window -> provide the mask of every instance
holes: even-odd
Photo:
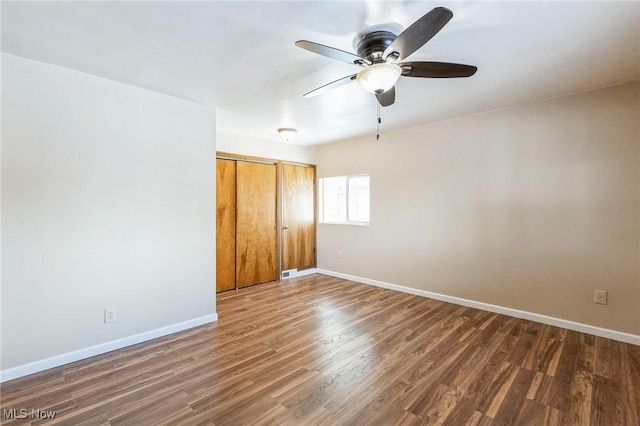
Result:
[[[320,223],[368,225],[370,220],[370,178],[368,174],[366,175],[359,175],[319,178],[319,219]]]

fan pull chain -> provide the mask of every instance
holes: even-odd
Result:
[[[381,113],[380,115],[380,103],[378,102],[376,102],[377,106],[377,129],[376,140],[379,141],[380,135]]]

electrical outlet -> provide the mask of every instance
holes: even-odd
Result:
[[[594,300],[596,304],[601,304],[606,305],[607,303],[607,292],[603,290],[595,290],[594,295]]]
[[[115,308],[105,308],[104,315],[104,323],[111,323],[116,321],[117,311]]]
[[[342,252],[341,250],[337,250],[336,252],[336,256],[338,259],[342,258]]]

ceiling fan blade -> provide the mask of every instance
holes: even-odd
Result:
[[[313,97],[347,84],[356,79],[357,74],[353,74],[331,82],[324,85],[304,94],[303,97]]]
[[[454,16],[450,9],[442,7],[436,7],[416,21],[403,31],[386,49],[383,55],[385,59],[393,54],[392,58],[396,60],[401,60],[409,56],[421,47],[440,31],[448,22]]]
[[[301,48],[320,55],[352,64],[358,65],[367,63],[364,59],[352,53],[306,40],[300,40],[295,43],[295,45]]]
[[[441,62],[407,62],[399,64],[402,69],[402,75],[410,77],[435,78],[450,78],[469,77],[475,74],[477,70],[476,66],[453,63]]]
[[[381,106],[385,107],[388,106],[392,105],[395,101],[395,87],[392,87],[392,88],[384,92],[379,94],[377,92],[376,95],[377,99]]]

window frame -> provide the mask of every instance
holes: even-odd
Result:
[[[361,173],[357,174],[347,175],[327,176],[318,178],[318,224],[339,225],[364,226],[370,226],[371,220],[370,214],[371,212],[371,173]],[[333,178],[346,178],[345,199],[345,214],[346,222],[324,221],[324,194],[325,190],[324,185],[324,179],[330,179]],[[367,177],[369,181],[368,193],[369,197],[369,221],[349,221],[349,196],[350,192],[349,188],[350,178]]]

